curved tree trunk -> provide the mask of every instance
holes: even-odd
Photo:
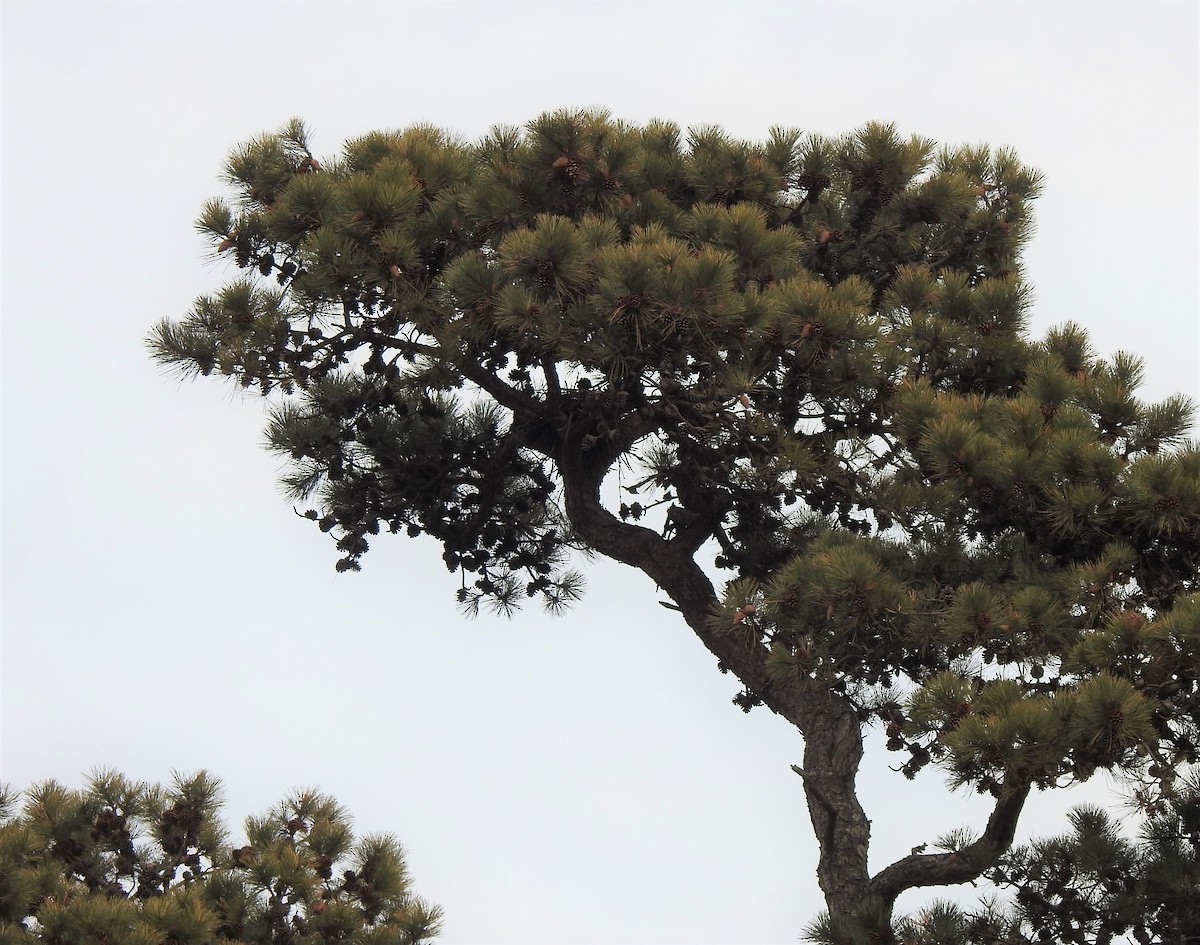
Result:
[[[870,825],[856,795],[856,779],[863,752],[860,722],[853,704],[830,692],[782,691],[765,673],[766,646],[747,643],[734,635],[713,632],[708,621],[717,599],[716,592],[689,549],[646,528],[623,522],[602,506],[599,495],[601,474],[589,473],[581,460],[564,458],[559,465],[564,478],[566,510],[570,521],[589,545],[609,557],[647,573],[678,607],[685,621],[710,652],[771,709],[795,725],[805,739],[804,768],[793,768],[802,775],[808,807],[820,849],[818,879],[832,915],[847,914],[868,894],[869,876],[867,866]]]
[[[646,573],[675,604],[687,624],[708,650],[772,711],[790,721],[805,739],[803,766],[792,766],[801,777],[819,851],[817,876],[831,920],[847,920],[871,899],[880,912],[882,942],[889,939],[892,908],[900,893],[912,887],[962,883],[978,877],[1011,844],[1019,815],[1031,785],[1017,782],[1003,789],[982,837],[955,854],[908,855],[871,878],[868,868],[870,823],[857,795],[856,780],[863,755],[862,725],[855,704],[831,691],[816,692],[781,686],[768,678],[765,668],[767,648],[737,635],[713,631],[709,617],[719,601],[712,583],[693,558],[695,547],[682,538],[668,539],[647,528],[622,521],[601,504],[600,487],[606,467],[598,456],[588,461],[580,451],[562,447],[553,456],[563,478],[565,509],[569,520],[588,545],[606,556]]]

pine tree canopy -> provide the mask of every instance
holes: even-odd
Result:
[[[468,142],[428,125],[363,136],[328,161],[314,158],[301,122],[235,149],[225,168],[233,199],[208,203],[197,225],[244,274],[150,335],[153,357],[182,372],[224,375],[272,400],[268,445],[291,464],[284,482],[307,516],[337,541],[339,570],[355,570],[382,531],[437,538],[464,608],[509,611],[528,598],[558,610],[582,594],[574,551],[597,552],[645,572],[721,666],[742,682],[741,707],[764,705],[793,724],[806,739],[800,775],[820,850],[818,878],[833,920],[879,903],[863,935],[890,936],[892,903],[904,889],[974,880],[1008,849],[1028,792],[1085,780],[1102,769],[1133,779],[1148,804],[1171,799],[1178,771],[1196,762],[1200,713],[1200,450],[1188,438],[1193,406],[1181,395],[1151,404],[1137,397],[1144,366],[1130,353],[1101,357],[1074,323],[1032,339],[1020,259],[1041,177],[1004,149],[941,146],[876,123],[836,139],[776,127],[763,142],[740,141],[715,128],[620,124],[602,112],[558,112]],[[878,729],[908,778],[930,767],[992,799],[991,817],[950,854],[914,853],[872,874],[868,871],[869,824],[854,789],[865,734]]]
[[[221,784],[204,772],[175,778],[170,786],[147,785],[110,771],[100,771],[79,791],[48,780],[20,794],[0,784],[0,941],[14,945],[202,945],[217,942],[233,945],[418,945],[435,937],[440,925],[440,910],[415,896],[401,847],[390,835],[353,838],[348,812],[328,796],[311,790],[294,793],[264,815],[245,820],[245,845],[232,846],[220,818]]]

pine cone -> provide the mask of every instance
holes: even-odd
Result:
[[[253,862],[254,856],[254,849],[249,845],[233,849],[231,853],[231,860],[234,866],[238,868],[246,868]]]

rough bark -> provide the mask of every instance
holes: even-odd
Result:
[[[819,847],[818,880],[832,916],[848,915],[861,902],[867,890],[870,823],[858,799],[855,782],[863,753],[861,727],[854,709],[844,700],[830,693],[820,693],[805,701],[804,765],[792,767],[802,778],[810,815]]]

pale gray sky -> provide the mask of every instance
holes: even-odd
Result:
[[[76,784],[91,767],[109,764],[145,780],[206,766],[227,783],[231,819],[263,809],[295,786],[320,785],[354,810],[360,830],[395,832],[408,849],[419,892],[446,908],[445,943],[791,943],[820,907],[811,834],[797,776],[800,736],[763,710],[745,716],[729,703],[735,689],[639,575],[597,562],[584,603],[556,622],[533,610],[513,621],[460,619],[436,546],[399,539],[377,542],[359,575],[335,575],[333,543],[292,512],[274,485],[276,462],[260,449],[261,406],[217,384],[167,380],[145,358],[141,338],[158,317],[183,314],[195,296],[232,276],[191,227],[232,145],[299,115],[312,126],[318,155],[372,129],[432,121],[470,136],[562,106],[602,105],[622,119],[721,124],[737,135],[760,138],[775,123],[836,135],[875,118],[944,142],[1010,145],[1047,176],[1027,263],[1037,332],[1068,318],[1088,325],[1100,350],[1134,349],[1148,360],[1148,397],[1197,393],[1197,5],[1193,3],[756,3],[68,3],[4,1],[2,15],[3,621],[0,777],[21,786],[48,776]],[[979,813],[971,798],[946,793],[933,772],[911,787],[874,751],[862,779],[875,826],[875,867]],[[1034,798],[1032,828],[1055,829],[1067,799]]]

